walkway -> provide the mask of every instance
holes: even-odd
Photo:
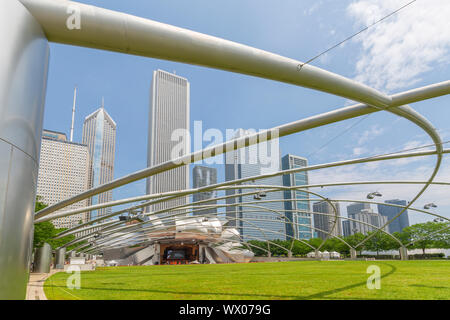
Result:
[[[47,300],[43,288],[45,280],[52,275],[58,272],[60,272],[63,270],[57,270],[53,269],[48,273],[31,273],[27,288],[26,300]]]

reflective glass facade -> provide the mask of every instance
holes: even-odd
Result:
[[[93,188],[111,181],[114,179],[115,140],[116,136],[116,124],[103,107],[85,118],[83,129],[83,144],[87,144],[89,151],[89,187]],[[112,201],[112,190],[95,196],[90,199],[91,205]],[[105,215],[111,212],[111,207],[90,212],[90,220],[94,219],[102,215]]]
[[[226,204],[232,204],[250,202],[254,202],[257,207],[237,206],[227,207],[227,216],[230,220],[229,225],[234,226],[238,229],[244,241],[255,240],[273,240],[277,239],[286,240],[286,233],[284,207],[282,202],[274,202],[264,203],[265,200],[278,200],[283,199],[283,192],[270,192],[259,200],[255,200],[253,195],[238,197],[231,199],[227,199]],[[271,159],[270,164],[263,165],[257,155],[261,144],[226,153],[225,175],[226,181],[255,176],[262,174],[280,170],[279,146],[277,140],[272,140],[267,143],[268,157]],[[266,185],[275,185],[282,186],[282,176],[256,180],[245,184]],[[254,191],[253,189],[245,189],[243,190],[230,190],[225,193],[228,195],[233,195],[237,193],[244,193]],[[239,130],[235,138],[249,134],[244,130]]]
[[[285,201],[284,205],[286,217],[290,220],[294,222],[294,228],[291,224],[286,224],[286,234],[299,239],[309,239],[313,237],[311,213],[310,213],[309,194],[305,192],[292,190],[290,191],[285,191],[284,194],[285,199],[290,201]],[[283,185],[288,187],[295,186],[308,185],[308,172],[298,172],[292,174],[283,176]],[[306,167],[308,164],[305,158],[289,154],[287,154],[282,159],[282,169],[285,170]]]

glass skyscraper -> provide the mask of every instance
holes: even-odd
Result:
[[[257,202],[252,206],[239,205],[227,207],[226,214],[229,220],[228,226],[236,227],[239,231],[244,241],[255,240],[263,240],[286,239],[284,208],[283,203],[279,201],[264,203],[264,200],[283,200],[283,192],[270,192],[259,200],[255,200],[253,196],[239,196],[226,200],[226,204],[242,204],[245,202]],[[226,181],[234,180],[249,177],[280,170],[280,164],[278,140],[272,140],[265,143],[262,143],[226,153],[225,175]],[[273,185],[282,186],[282,176],[274,177],[256,180],[249,184],[260,185]],[[270,159],[270,164],[263,164],[259,153],[264,149],[260,147],[264,144],[271,153],[267,155]],[[238,189],[236,190],[227,190],[225,195],[234,195],[252,191],[256,189]],[[249,132],[241,129],[236,133],[235,138],[241,137],[249,134]]]
[[[284,194],[285,199],[291,201],[285,201],[284,205],[286,212],[286,216],[289,220],[294,222],[294,229],[291,224],[286,224],[286,233],[290,236],[300,239],[309,239],[313,237],[312,222],[312,218],[310,213],[309,194],[301,191],[292,190],[290,191],[285,191]],[[308,165],[307,159],[302,157],[290,154],[286,154],[282,159],[282,169],[286,170],[305,167]],[[299,172],[283,176],[283,185],[289,187],[307,185],[308,183],[308,173],[306,172]]]
[[[398,218],[388,225],[389,231],[391,233],[397,232],[401,232],[405,228],[409,226],[409,221],[408,212],[407,210],[401,214]],[[383,216],[387,217],[389,221],[404,209],[401,207],[396,207],[378,204],[378,212]],[[394,204],[404,206],[408,205],[406,200],[393,199],[395,200],[388,200],[384,203]]]
[[[106,111],[102,103],[102,107],[86,117],[84,121],[82,143],[88,146],[89,154],[89,187],[93,188],[111,181],[114,179],[115,142],[116,136],[116,123]],[[91,205],[112,201],[112,190],[95,196],[90,199]],[[107,208],[90,212],[90,220],[107,214],[111,212],[111,208]]]
[[[209,167],[196,165],[193,169],[193,187],[196,188],[204,187],[210,185],[217,184],[217,169]],[[193,195],[193,200],[194,202],[206,200],[213,198],[215,194],[215,191],[205,192],[197,193]],[[217,214],[217,208],[212,208],[194,212],[193,216],[194,215]],[[218,202],[214,200],[200,204],[203,205],[212,205]]]

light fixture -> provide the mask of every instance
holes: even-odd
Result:
[[[376,191],[376,192],[369,193],[367,196],[367,199],[374,199],[376,197],[382,197],[382,194]]]
[[[437,208],[437,205],[433,204],[435,203],[430,203],[425,205],[424,204],[424,209]]]

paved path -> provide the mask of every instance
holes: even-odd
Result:
[[[60,272],[63,270],[58,270],[52,269],[50,273],[31,273],[27,288],[26,300],[47,300],[43,288],[45,280],[50,276],[58,272]]]

